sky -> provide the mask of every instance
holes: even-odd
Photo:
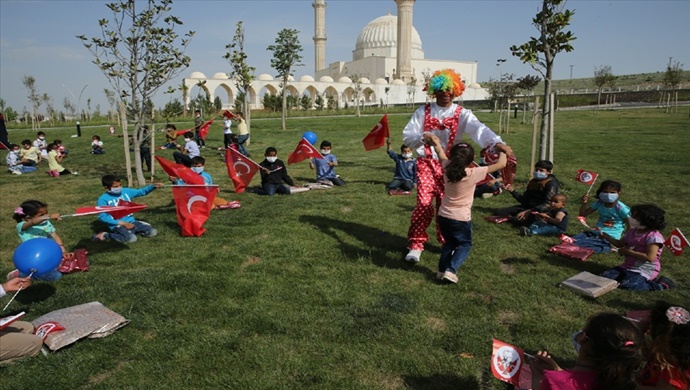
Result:
[[[94,58],[75,36],[97,37],[100,33],[98,19],[113,17],[104,0],[0,0],[0,97],[17,112],[30,107],[28,93],[21,83],[24,76],[34,76],[39,94],[48,93],[56,110],[64,110],[63,102],[66,97],[86,110],[90,98],[92,111],[99,104],[102,112],[108,111],[104,88],[112,89],[106,78],[92,62]],[[690,69],[690,1],[569,0],[565,7],[575,11],[569,30],[576,36],[571,53],[558,53],[553,79],[583,78],[592,77],[595,68],[608,64],[615,75],[664,71],[670,57]],[[295,69],[294,76],[314,75],[314,19],[313,0],[215,0],[175,0],[171,12],[185,23],[180,32],[192,30],[196,33],[186,52],[191,58],[191,65],[170,83],[177,86],[195,70],[209,77],[218,72],[229,72],[230,66],[223,57],[226,45],[232,41],[237,21],[243,21],[245,28],[245,47],[249,65],[256,67],[256,75],[277,73],[269,66],[273,53],[267,50],[283,28],[297,29],[302,47],[303,65]],[[510,53],[509,46],[523,44],[537,33],[531,22],[542,1],[417,0],[414,6],[413,24],[421,37],[425,58],[478,62],[478,80],[498,79],[500,73],[511,73],[518,77],[538,73]],[[326,64],[338,61],[350,61],[360,30],[376,17],[397,13],[394,0],[326,0]],[[153,101],[160,108],[174,96],[163,94],[162,88]],[[507,59],[499,67],[497,59]]]

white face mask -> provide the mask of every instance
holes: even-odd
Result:
[[[576,332],[571,335],[571,339],[573,344],[573,346],[577,353],[579,354],[579,353],[581,346],[581,345],[577,339],[579,338],[579,336],[584,332],[581,330],[577,332]]]
[[[277,159],[277,157],[275,156],[269,156],[271,157],[266,157],[266,160],[271,163],[274,163]]]
[[[327,155],[331,153],[331,151],[329,150],[321,149],[321,154],[323,155]]]
[[[190,142],[192,140],[189,138],[184,138],[185,143],[186,142]]]
[[[202,166],[200,167],[191,167],[191,170],[196,173],[200,173],[204,171],[204,167]]]
[[[45,140],[45,137],[39,137],[40,140]]]
[[[412,156],[412,153],[405,153],[401,155],[404,157],[402,158],[410,159],[408,158],[412,158],[413,154]]]

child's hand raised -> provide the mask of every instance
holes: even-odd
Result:
[[[159,182],[155,183],[153,183],[154,187],[156,188],[160,188],[164,187],[164,184]]]
[[[582,196],[582,200],[583,204],[587,204],[589,200],[589,195],[587,194],[585,194]]]
[[[53,213],[55,214],[50,214],[50,216],[46,219],[52,219],[57,221],[61,221],[62,220],[59,213]]]

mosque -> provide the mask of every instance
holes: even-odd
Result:
[[[338,61],[325,66],[326,39],[326,0],[315,0],[312,5],[315,14],[314,33],[316,75],[305,75],[296,80],[290,75],[287,92],[293,96],[308,95],[313,103],[320,94],[325,102],[332,98],[339,108],[356,105],[355,99],[365,106],[415,104],[426,102],[427,96],[423,89],[425,81],[434,71],[449,68],[461,74],[466,85],[462,100],[485,100],[489,94],[477,82],[477,61],[456,61],[425,59],[420,35],[412,24],[414,0],[395,0],[397,7],[397,16],[388,14],[372,20],[361,30],[356,42],[351,62]],[[215,73],[212,78],[207,78],[203,73],[194,71],[183,82],[189,91],[195,86],[202,88],[211,100],[215,100],[215,90],[220,92],[221,101],[227,101],[223,109],[231,108],[238,92],[234,82],[224,72]],[[280,94],[280,81],[267,74],[260,74],[251,84],[248,95],[251,109],[263,109],[263,93]],[[191,103],[188,95],[185,104]]]

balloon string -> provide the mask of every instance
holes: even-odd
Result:
[[[23,288],[23,286],[20,286],[20,287],[15,293],[10,300],[2,310],[3,311],[5,311]],[[28,276],[28,278],[31,278],[32,274],[33,276],[34,271],[32,271]]]

